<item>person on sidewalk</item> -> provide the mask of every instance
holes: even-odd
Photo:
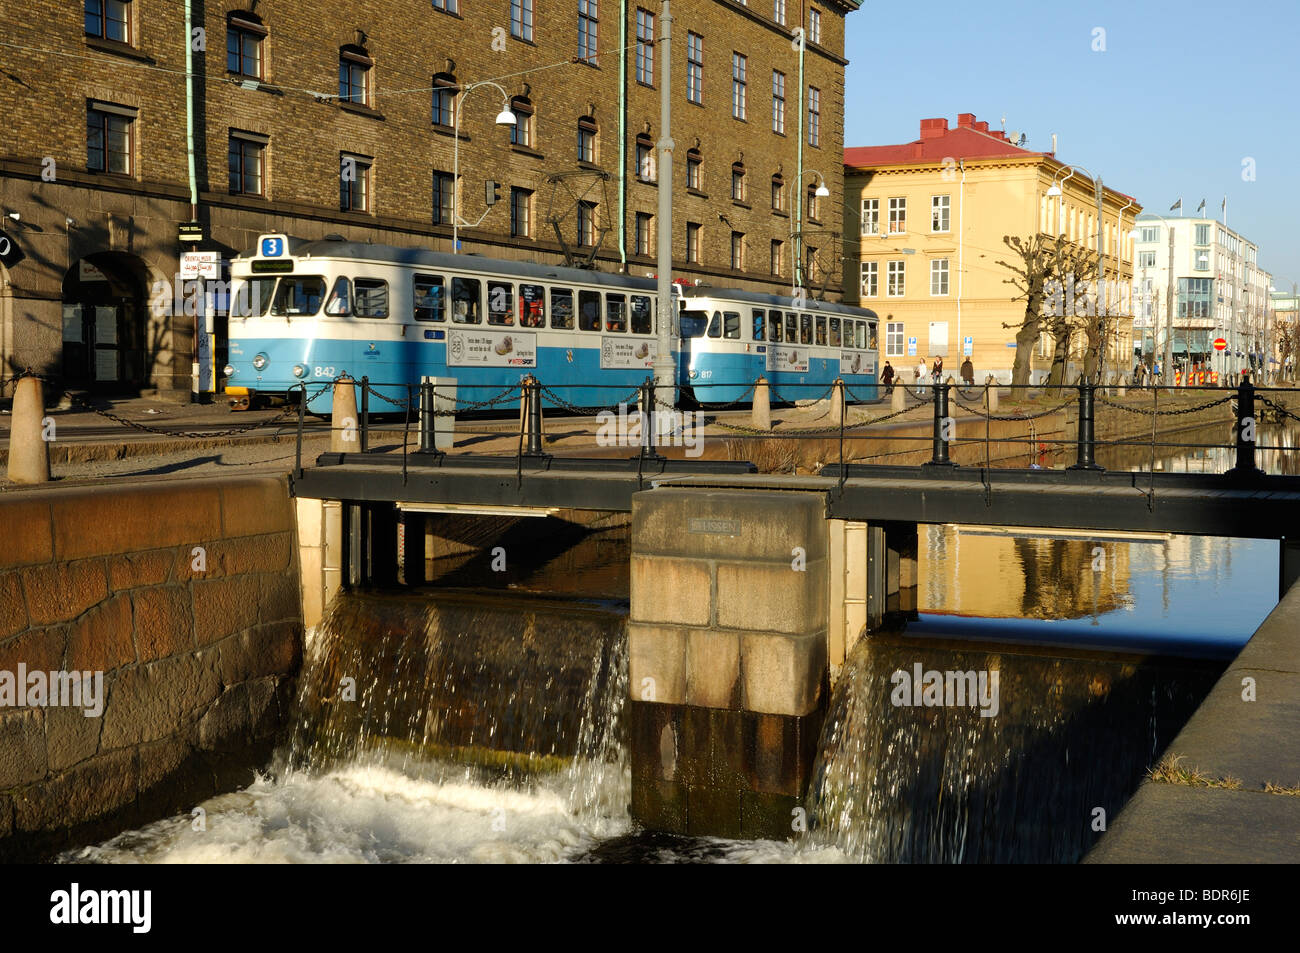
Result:
[[[889,361],[886,361],[881,373],[880,381],[887,389],[887,393],[892,394],[894,385],[895,372]]]
[[[965,384],[969,387],[974,385],[974,371],[972,361],[968,355],[963,362],[960,369],[961,378]]]
[[[943,368],[943,362],[942,357],[936,357],[932,369],[932,379],[935,384],[942,382]]]
[[[926,369],[923,361],[919,361],[915,371],[915,384],[918,394],[922,396],[925,394],[924,385],[926,374]]]

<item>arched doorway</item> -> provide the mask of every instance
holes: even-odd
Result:
[[[104,392],[137,392],[148,383],[153,357],[148,341],[147,270],[143,262],[133,255],[119,252],[103,252],[89,255],[76,262],[67,272],[63,281],[63,328],[62,371],[66,384]]]

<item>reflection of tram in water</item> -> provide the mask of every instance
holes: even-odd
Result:
[[[325,384],[344,374],[368,378],[381,396],[400,402],[426,376],[456,379],[460,401],[485,400],[531,374],[573,405],[604,408],[625,398],[651,374],[656,353],[657,287],[654,280],[587,270],[338,240],[302,241],[266,234],[253,253],[231,261],[230,360],[224,371],[228,395],[292,397],[299,384],[308,384],[309,410],[328,413],[332,396]],[[679,294],[682,338],[672,337],[680,384],[697,384],[696,397],[705,404],[735,401],[761,373],[774,383],[774,401],[822,396],[842,368],[853,400],[875,399],[875,314],[814,301],[796,311],[791,298],[689,287]]]

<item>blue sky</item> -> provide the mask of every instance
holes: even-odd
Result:
[[[1229,225],[1260,245],[1260,265],[1272,273],[1275,287],[1287,290],[1300,278],[1300,7],[1298,0],[1256,0],[1234,3],[1097,0],[1063,6],[1020,0],[929,0],[923,4],[866,2],[847,19],[846,146],[907,142],[919,137],[919,119],[972,112],[991,127],[1025,132],[1027,149],[1050,151],[1052,132],[1058,135],[1058,157],[1098,173],[1107,185],[1136,196],[1147,210],[1164,214],[1181,195],[1184,214],[1192,214],[1203,197],[1207,215],[1216,215],[1226,194]],[[1104,28],[1105,51],[1093,52],[1094,28]],[[1254,159],[1255,181],[1243,181],[1244,159]]]

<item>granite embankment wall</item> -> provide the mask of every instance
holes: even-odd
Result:
[[[289,708],[292,681],[301,661],[303,632],[294,510],[283,478],[260,477],[205,481],[172,481],[130,486],[48,487],[0,495],[0,858],[35,857],[173,813],[188,812],[208,796],[246,784],[267,761]],[[102,694],[94,705],[83,694],[80,707],[50,705],[58,699],[17,691],[20,670],[30,686],[51,680],[32,673],[102,673]]]

